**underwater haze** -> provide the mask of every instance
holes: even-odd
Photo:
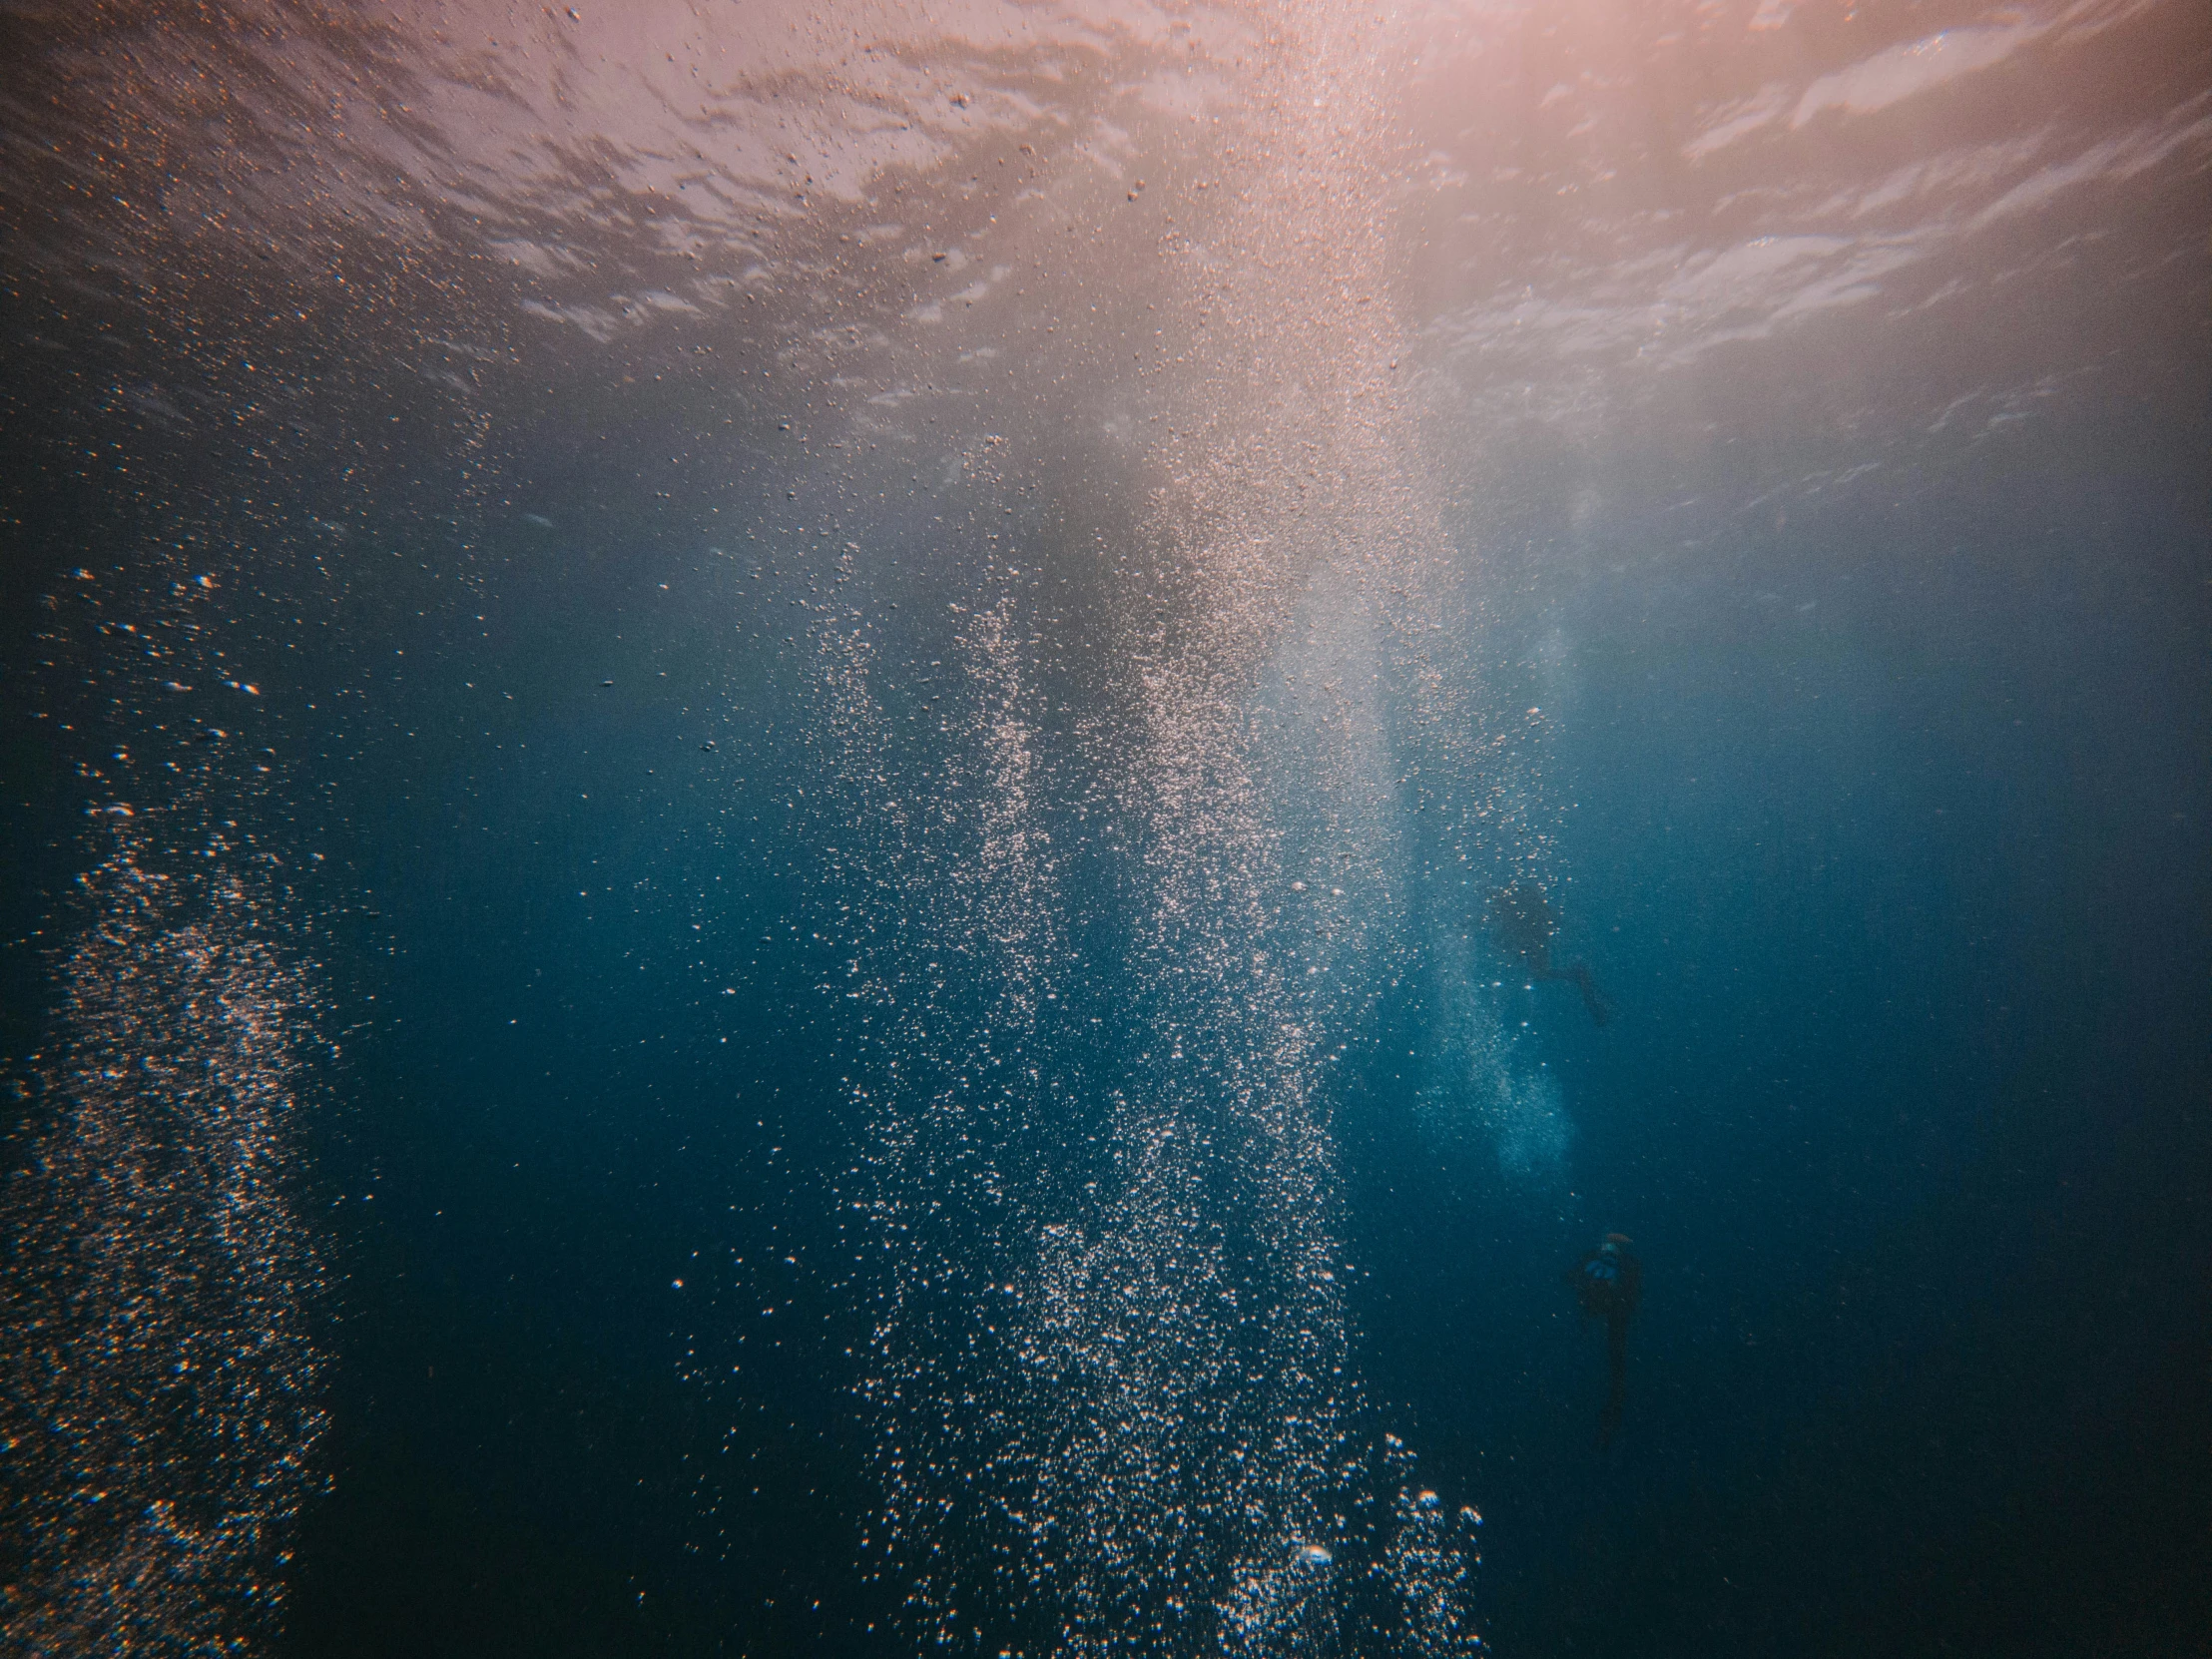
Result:
[[[1496,3],[635,0],[82,5],[0,0],[0,1647],[23,1656],[1173,1655],[1330,1656],[2203,1655],[2212,1644],[2212,17],[2202,0],[1572,0]]]

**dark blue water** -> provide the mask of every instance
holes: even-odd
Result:
[[[2206,20],[2175,3],[1995,14],[1873,5],[1835,16],[1774,6],[1366,20],[1331,8],[890,20],[870,14],[67,19],[9,11],[4,659],[5,1628],[35,1654],[2201,1653],[2212,1622],[2212,407]],[[1601,1444],[1607,1343],[1561,1276],[1612,1231],[1642,1263],[1619,1430]],[[1611,1019],[1513,949],[1493,895],[1535,881]]]

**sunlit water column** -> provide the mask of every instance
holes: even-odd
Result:
[[[1010,1617],[1063,1653],[1470,1651],[1471,1517],[1418,1487],[1404,1446],[1372,1443],[1344,1306],[1340,1183],[1326,1064],[1369,1011],[1406,930],[1407,878],[1393,691],[1436,718],[1458,694],[1425,627],[1445,553],[1434,510],[1418,482],[1387,276],[1387,106],[1366,17],[1268,11],[1249,15],[1236,96],[1220,125],[1192,125],[1212,205],[1125,277],[1161,294],[1163,346],[1135,353],[1144,402],[1166,413],[1133,562],[1155,585],[1129,602],[1113,656],[1129,677],[1107,701],[1134,711],[1134,737],[1101,738],[1073,764],[1107,775],[1134,862],[1105,1047],[1080,1058],[1038,1024],[1065,944],[1030,667],[1005,597],[979,576],[959,642],[966,689],[941,710],[945,755],[927,778],[901,752],[860,630],[821,633],[818,730],[838,774],[821,835],[854,956],[849,998],[872,1008],[853,1083],[872,1138],[853,1204],[871,1217],[876,1327],[862,1393],[873,1409],[886,1508],[863,1556],[907,1585],[914,1621],[933,1640],[966,1641]],[[1040,1128],[1095,1180],[1069,1181],[1013,1155],[1023,1126]]]
[[[1196,331],[1167,388],[1193,441],[1172,448],[1151,534],[1185,587],[1170,628],[1139,644],[1153,900],[1132,966],[1153,991],[1167,1060],[1148,1089],[1131,1088],[1118,1135],[1143,1150],[1126,1228],[1099,1248],[1140,1258],[1099,1288],[1132,1278],[1163,1305],[1151,1344],[1098,1349],[1102,1398],[1136,1395],[1136,1421],[1171,1423],[1195,1509],[1228,1558],[1211,1582],[1214,1647],[1227,1652],[1321,1652],[1382,1634],[1342,1628],[1350,1564],[1371,1562],[1378,1527],[1401,1642],[1417,1651],[1449,1651],[1474,1639],[1463,1597],[1467,1563],[1433,1494],[1386,1491],[1410,1467],[1394,1442],[1379,1470],[1356,1439],[1362,1406],[1343,1303],[1341,1191],[1324,1062],[1365,1013],[1405,926],[1407,875],[1390,697],[1435,698],[1409,646],[1430,610],[1446,552],[1432,503],[1419,485],[1416,435],[1398,386],[1405,344],[1393,316],[1388,246],[1393,138],[1379,15],[1320,6],[1256,13],[1263,45],[1228,168],[1229,218],[1167,273],[1190,311],[1212,307],[1224,325]],[[1128,1508],[1131,1545],[1158,1509],[1155,1466],[1090,1483],[1105,1514]],[[1272,691],[1326,670],[1300,705],[1269,707]]]

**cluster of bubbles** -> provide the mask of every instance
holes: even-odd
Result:
[[[885,1502],[863,1545],[863,1571],[895,1581],[923,1641],[1015,1652],[1472,1653],[1473,1516],[1419,1487],[1409,1449],[1377,1439],[1354,1360],[1331,1069],[1408,953],[1423,835],[1406,822],[1424,765],[1479,778],[1488,738],[1466,724],[1481,695],[1433,624],[1461,571],[1404,456],[1413,421],[1391,377],[1402,346],[1389,319],[1371,166],[1380,118],[1347,24],[1270,17],[1251,145],[1222,195],[1242,205],[1211,242],[1164,243],[1156,284],[1174,314],[1213,313],[1138,371],[1177,441],[1148,453],[1147,505],[1109,561],[1143,576],[1119,597],[1093,724],[1053,733],[1018,570],[993,564],[971,578],[928,753],[905,735],[898,674],[865,628],[825,624],[815,634],[814,744],[826,761],[823,909],[852,962],[853,1095],[868,1147],[844,1201],[869,1224],[862,1286],[874,1319],[862,1387]],[[1289,145],[1262,132],[1285,111],[1323,111]]]
[[[1484,981],[1478,974],[1467,936],[1456,929],[1438,925],[1431,937],[1430,956],[1435,1006],[1425,1080],[1415,1100],[1424,1133],[1443,1147],[1483,1145],[1493,1149],[1498,1165],[1508,1177],[1533,1182],[1558,1173],[1566,1159],[1570,1125],[1560,1085],[1546,1062],[1534,1059],[1506,1017],[1501,998],[1519,987],[1519,981]]]
[[[0,1192],[0,1220],[11,1240],[10,1268],[0,1286],[0,1438],[9,1474],[0,1530],[10,1568],[0,1609],[0,1648],[51,1659],[99,1653],[236,1654],[272,1651],[277,1642],[299,1509],[321,1483],[311,1458],[325,1426],[317,1388],[325,1362],[311,1319],[325,1292],[325,1269],[295,1202],[299,1144],[295,1098],[318,1011],[317,974],[277,934],[287,895],[271,856],[252,850],[235,818],[251,793],[201,743],[194,766],[164,800],[100,801],[91,809],[97,862],[77,879],[71,941],[56,957],[57,998],[42,1052],[30,1057],[26,1155]]]

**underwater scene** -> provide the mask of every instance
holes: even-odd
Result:
[[[2199,0],[578,0],[0,2],[0,1651],[27,1656],[1297,1656],[1301,1659],[2212,1654],[2212,11]]]

